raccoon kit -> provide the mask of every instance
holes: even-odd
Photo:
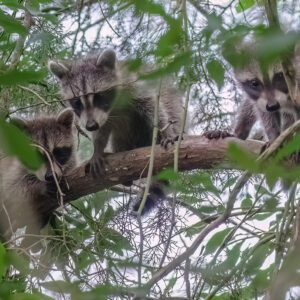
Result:
[[[84,58],[70,62],[61,62],[49,61],[49,70],[60,80],[63,100],[67,101],[79,118],[82,124],[87,130],[92,132],[94,147],[94,154],[89,165],[92,172],[96,174],[103,172],[103,153],[110,137],[113,153],[151,145],[155,104],[158,88],[139,80],[136,73],[127,71],[126,63],[117,60],[115,53],[111,50],[107,50],[102,53],[95,55],[90,55]],[[180,93],[170,85],[161,84],[158,122],[159,130],[159,142],[166,147],[169,142],[173,143],[180,134],[183,117],[183,110]]]
[[[46,155],[40,150],[43,161],[41,168],[36,171],[32,171],[26,168],[17,158],[4,156],[0,160],[0,222],[0,234],[3,238],[8,239],[21,223],[22,226],[27,225],[27,233],[34,233],[38,234],[40,229],[49,220],[40,216],[38,212],[38,207],[43,204],[43,200],[57,197],[57,191],[53,173]],[[28,134],[33,144],[37,145],[44,149],[51,158],[53,170],[58,181],[62,184],[64,174],[74,168],[76,164],[74,133],[74,125],[73,127],[74,114],[71,109],[66,109],[60,113],[57,117],[41,117],[26,121],[18,119],[13,119],[12,123]]]
[[[266,136],[271,144],[280,134],[284,130],[293,124],[300,117],[300,108],[294,105],[289,95],[288,87],[279,61],[270,65],[266,71],[253,57],[246,66],[240,67],[236,67],[234,71],[236,79],[244,92],[245,97],[238,110],[237,115],[237,120],[235,126],[233,135],[241,139],[246,139],[251,129],[256,121],[260,120]],[[206,133],[207,138],[214,138],[230,136],[232,135],[221,131],[213,132]],[[251,49],[254,51],[257,46],[257,42],[252,41],[243,45],[242,49]],[[294,59],[295,69],[299,69],[296,64],[296,59]]]
[[[173,143],[179,136],[183,124],[183,108],[180,93],[167,80],[162,80],[159,90],[157,84],[152,84],[138,80],[137,74],[128,70],[125,62],[118,61],[114,51],[108,50],[96,55],[89,55],[84,58],[70,62],[49,61],[49,70],[60,80],[63,99],[71,106],[85,128],[92,132],[94,148],[94,153],[91,160],[87,165],[86,171],[91,172],[96,176],[104,172],[104,150],[110,140],[113,153],[151,145],[153,128],[155,101],[159,93],[159,101],[158,124],[159,130],[158,141],[162,146],[167,147],[168,143]],[[153,181],[147,201],[145,211],[154,206],[157,201],[164,198],[163,184]],[[136,203],[134,210],[138,207]]]

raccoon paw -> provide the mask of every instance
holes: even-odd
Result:
[[[211,131],[207,131],[202,135],[205,137],[209,139],[218,139],[223,138],[221,139],[228,137],[234,137],[234,135],[225,130],[209,130]]]
[[[172,137],[168,136],[163,138],[162,138],[160,142],[160,145],[166,149],[167,149],[169,143],[171,143],[173,145],[175,141],[178,141],[179,137],[180,136],[176,136]]]
[[[56,197],[58,194],[58,188],[55,182],[56,181],[48,181],[50,182],[46,182],[46,191],[47,195],[51,196],[52,197]],[[59,185],[59,187],[62,193],[64,193],[68,190],[67,185],[65,181],[66,180],[62,180],[58,183]]]
[[[93,156],[90,161],[86,164],[85,169],[86,174],[92,174],[93,177],[97,177],[103,175],[105,172],[105,168],[107,165],[107,163],[104,157],[100,156],[96,157]]]

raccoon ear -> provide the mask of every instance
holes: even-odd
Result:
[[[23,131],[27,131],[28,129],[28,125],[26,121],[22,119],[16,118],[11,118],[10,121],[10,123],[17,127],[21,130]]]
[[[96,64],[98,67],[102,66],[106,67],[110,69],[114,69],[115,68],[116,56],[115,52],[113,50],[109,49],[107,50],[106,50],[98,56]]]
[[[68,67],[65,63],[53,61],[51,59],[48,63],[48,68],[54,75],[60,79],[64,76],[70,71]]]
[[[74,121],[74,113],[72,109],[70,108],[68,108],[59,113],[59,115],[57,117],[57,122],[63,126],[67,129],[71,129]]]

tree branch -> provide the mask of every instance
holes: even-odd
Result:
[[[139,179],[147,176],[148,165],[151,149],[151,147],[145,147],[123,152],[106,155],[107,165],[104,175],[100,178],[94,178],[90,175],[85,175],[85,166],[84,164],[73,170],[71,174],[66,177],[69,186],[69,190],[65,191],[64,204],[89,194],[94,193],[121,183]],[[262,141],[248,140],[244,141],[236,138],[227,138],[223,140],[210,140],[201,136],[194,136],[188,138],[181,142],[179,153],[179,171],[198,169],[210,169],[217,166],[229,167],[230,165],[226,155],[229,143],[234,142],[243,148],[255,154],[259,154],[264,144]],[[176,146],[169,146],[167,151],[158,144],[155,148],[155,159],[153,169],[153,174],[156,174],[164,168],[173,167],[174,157],[173,153]],[[56,199],[50,199],[44,203],[39,203],[39,213],[44,214],[48,214],[59,206],[59,201]]]

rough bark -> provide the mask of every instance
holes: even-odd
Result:
[[[85,175],[85,163],[74,170],[71,174],[66,177],[69,186],[69,190],[65,192],[64,203],[68,203],[81,197],[113,186],[122,183],[141,178],[146,177],[151,147],[145,147],[129,151],[107,155],[107,166],[104,174],[98,178],[94,178],[90,175]],[[243,148],[248,150],[252,153],[259,154],[264,143],[259,141],[249,140],[244,141],[234,138],[229,138],[217,140],[210,140],[201,136],[194,136],[188,138],[181,142],[179,154],[179,171],[198,169],[210,169],[216,167],[231,167],[226,154],[230,142],[235,142]],[[155,160],[153,173],[156,174],[160,171],[165,168],[173,167],[174,161],[174,146],[169,146],[167,151],[158,144],[155,150]],[[59,206],[59,200],[55,199],[49,199],[38,204],[38,211],[42,214],[48,214]]]

